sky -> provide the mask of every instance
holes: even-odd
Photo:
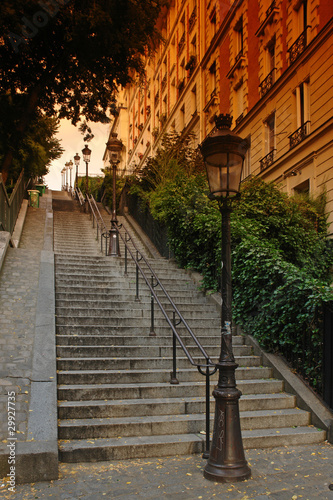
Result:
[[[82,151],[85,145],[83,138],[84,137],[77,128],[72,125],[69,120],[61,120],[59,130],[57,136],[61,141],[61,145],[64,151],[61,157],[53,162],[49,168],[49,174],[44,177],[46,183],[51,190],[61,190],[61,171],[64,167],[66,162],[72,160],[74,165],[73,157],[78,153],[81,158],[78,170],[79,174],[85,175],[86,167],[85,163],[83,162]],[[97,124],[92,124],[91,128],[94,134],[94,138],[87,144],[92,151],[90,162],[88,168],[88,174],[102,174],[101,169],[103,166],[103,158],[105,150],[105,146],[108,139],[108,133],[110,125]],[[75,174],[75,165],[72,172],[72,186]],[[68,175],[68,183],[69,181],[69,173]]]

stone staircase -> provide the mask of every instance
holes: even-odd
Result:
[[[170,373],[172,369],[172,333],[156,306],[155,337],[150,333],[150,293],[140,282],[140,301],[135,300],[135,266],[129,266],[128,276],[124,276],[123,257],[103,257],[88,215],[79,212],[74,205],[69,212],[60,202],[54,212],[54,234],[56,261],[56,304],[59,438],[60,459],[64,462],[79,462],[198,453],[203,451],[205,446],[205,379],[188,361],[181,348],[177,347],[178,385],[170,385]],[[272,378],[271,369],[261,365],[261,358],[253,355],[243,336],[234,336],[233,342],[236,361],[239,365],[237,372],[237,384],[243,395],[240,401],[242,433],[244,448],[258,448],[319,442],[325,439],[325,433],[311,426],[311,414],[295,407],[296,397],[284,392],[283,382]],[[153,268],[211,358],[217,361],[220,342],[220,317],[216,307],[199,291],[186,273],[161,257],[149,260]],[[200,357],[193,344],[187,337],[190,352],[197,361]],[[143,245],[128,228],[142,252]],[[213,420],[214,403],[212,397],[211,416]],[[212,389],[217,378],[215,374]]]

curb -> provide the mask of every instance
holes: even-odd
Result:
[[[22,232],[25,220],[28,207],[28,200],[23,199],[21,207],[18,216],[14,229],[11,239],[11,243],[14,248],[18,248],[21,237]]]
[[[296,396],[297,406],[302,409],[311,412],[312,420],[312,424],[327,431],[327,440],[333,444],[333,414],[325,405],[321,400],[303,381],[297,374],[293,373],[287,364],[280,356],[263,351],[256,339],[249,335],[246,335],[246,343],[252,347],[256,355],[261,356],[264,363],[273,368],[273,376],[283,380],[286,391]]]
[[[44,231],[44,248],[41,252],[39,278],[35,324],[35,332],[33,352],[31,385],[29,406],[28,429],[28,440],[16,442],[16,484],[55,480],[59,477],[58,468],[59,462],[58,455],[57,402],[56,355],[55,318],[54,256],[53,247],[53,228],[52,195],[50,191],[46,196],[46,215]],[[0,470],[3,477],[9,473],[9,466],[8,461],[9,453],[0,453]]]
[[[0,272],[7,252],[8,247],[10,243],[10,238],[11,236],[9,232],[4,231],[0,231]]]

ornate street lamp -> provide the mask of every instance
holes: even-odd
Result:
[[[219,372],[218,384],[212,393],[216,401],[214,427],[210,456],[204,470],[204,478],[218,482],[232,482],[245,480],[250,477],[251,471],[245,459],[241,433],[239,409],[239,400],[241,393],[236,386],[235,371],[237,367],[232,350],[232,308],[230,222],[231,202],[232,198],[239,194],[239,187],[245,154],[248,147],[248,142],[230,131],[232,119],[229,115],[220,115],[215,117],[216,130],[203,141],[200,147],[206,168],[210,191],[210,198],[218,201],[222,217],[222,276],[221,293],[222,299],[221,322],[221,354],[217,365]]]
[[[65,188],[65,173],[66,169],[64,167],[61,171],[61,190],[64,190]]]
[[[116,229],[117,222],[116,207],[116,174],[117,166],[120,162],[121,154],[123,147],[122,141],[117,138],[117,133],[112,133],[106,146],[109,153],[109,160],[112,167],[113,177],[113,189],[112,212],[110,239],[109,254],[114,256],[119,254],[119,246],[118,233]]]
[[[71,160],[68,162],[68,166],[70,173],[70,193],[72,193],[72,176],[73,162]]]
[[[74,184],[74,188],[77,188],[78,186],[78,169],[80,161],[80,157],[77,152],[76,155],[74,157],[74,161],[76,168],[76,175]]]
[[[65,190],[68,191],[68,174],[69,162],[66,162],[65,165],[66,180],[65,185]]]
[[[82,151],[83,157],[83,159],[86,164],[86,187],[85,185],[86,191],[86,200],[87,198],[89,189],[88,178],[88,164],[90,161],[91,155],[91,151],[86,144],[85,147]]]

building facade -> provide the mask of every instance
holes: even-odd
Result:
[[[176,131],[186,136],[190,134],[195,145],[201,142],[213,128],[215,114],[228,113],[233,116],[233,130],[241,136],[248,139],[251,145],[245,163],[243,177],[258,175],[268,181],[276,181],[287,193],[306,192],[315,195],[325,189],[327,193],[329,220],[333,231],[333,1],[329,0],[173,0],[161,14],[159,24],[164,40],[153,57],[147,58],[145,79],[134,83],[119,93],[119,114],[112,126],[112,131],[117,131],[125,146],[121,172],[129,174],[142,165],[147,157],[154,154],[165,132]]]

